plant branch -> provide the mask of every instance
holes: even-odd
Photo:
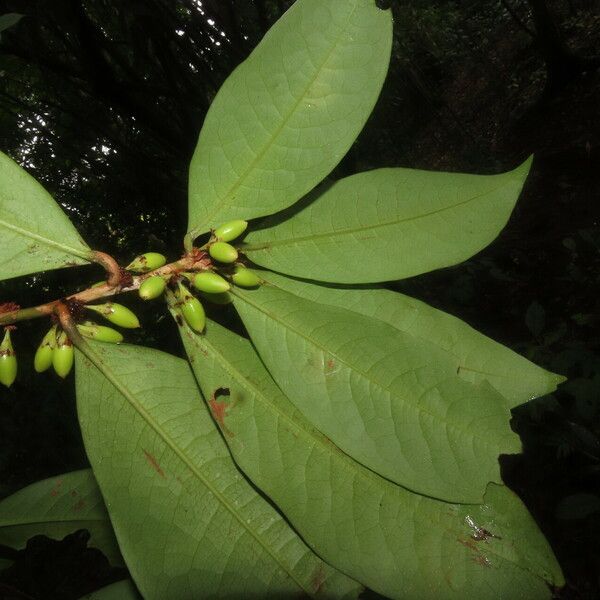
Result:
[[[125,285],[121,285],[121,269],[113,258],[99,251],[94,254],[105,257],[106,263],[111,265],[110,277],[118,273],[119,280],[115,286],[110,280],[103,284],[96,287],[91,287],[71,295],[64,299],[59,299],[34,307],[13,309],[0,314],[0,326],[12,324],[18,322],[55,314],[60,318],[61,306],[65,307],[65,300],[86,304],[118,294],[137,290],[144,280],[155,275],[168,276],[173,276],[185,271],[200,271],[209,269],[212,263],[207,254],[197,249],[194,249],[179,260],[144,274],[135,276]]]

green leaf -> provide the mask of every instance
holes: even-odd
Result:
[[[7,13],[0,16],[0,33],[8,29],[18,23],[25,15],[17,13]]]
[[[363,127],[375,104],[384,81],[389,61],[392,37],[392,12],[378,9],[374,0],[297,0],[271,29],[252,53],[225,82],[212,104],[205,120],[190,168],[189,232],[192,238],[229,220],[248,219],[273,213],[290,205],[307,193],[325,177],[343,157]]]
[[[81,600],[139,600],[141,597],[131,580],[123,580],[91,593],[81,598]]]
[[[402,169],[380,169],[348,177],[335,183],[305,207],[276,218],[275,225],[249,234],[244,252],[256,263],[276,271],[300,277],[322,281],[345,283],[367,283],[406,278],[462,262],[481,250],[494,240],[506,224],[521,191],[531,164],[531,158],[513,171],[498,175],[487,176]]]
[[[414,337],[425,340],[439,347],[448,353],[454,369],[462,379],[476,384],[486,380],[507,399],[511,408],[536,397],[551,393],[566,378],[543,369],[504,346],[483,335],[456,317],[431,307],[425,303],[400,293],[380,288],[364,287],[356,288],[316,285],[269,272],[261,272],[260,276],[270,284],[309,300],[342,308],[381,320]]]
[[[482,502],[488,481],[501,482],[498,454],[520,452],[520,441],[509,427],[510,411],[504,398],[485,382],[475,386],[458,378],[447,353],[435,346],[396,329],[384,322],[340,308],[312,302],[271,286],[262,286],[252,291],[232,290],[236,307],[264,363],[285,394],[308,419],[346,453],[376,472],[416,492],[454,502]]]
[[[0,503],[0,543],[17,549],[24,548],[28,539],[36,535],[44,535],[56,539],[61,539],[79,529],[87,529],[91,535],[89,546],[99,548],[113,565],[122,565],[123,561],[106,510],[103,500],[91,470],[87,469],[68,473],[34,483],[4,499]]]
[[[21,167],[6,155],[0,152],[0,235],[2,242],[0,246],[0,280],[36,272],[83,264],[91,260],[92,251],[81,239],[66,215],[43,187]]]
[[[155,350],[127,345],[113,346],[91,342],[85,349],[87,358],[77,351],[76,380],[78,410],[86,449],[100,487],[109,507],[111,519],[122,551],[132,576],[146,600],[170,598],[181,600],[203,597],[281,597],[304,593],[310,596],[328,595],[333,598],[356,597],[361,587],[319,560],[278,514],[239,473],[202,399],[188,364],[182,360]]]
[[[236,461],[253,482],[269,495],[303,537],[325,560],[376,591],[390,598],[420,599],[475,598],[479,600],[518,597],[532,599],[551,597],[547,584],[562,585],[562,574],[550,548],[524,506],[512,492],[503,486],[489,485],[483,505],[454,505],[416,495],[378,476],[353,460],[313,427],[293,406],[271,379],[249,341],[209,321],[205,335],[197,336],[183,323],[180,331],[192,365],[207,397],[226,387],[230,395],[222,397],[217,421]]]

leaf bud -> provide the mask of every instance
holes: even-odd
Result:
[[[65,379],[72,369],[74,358],[74,352],[72,342],[64,331],[60,331],[57,336],[56,341],[56,347],[53,352],[52,363],[55,371],[61,378]]]
[[[109,327],[103,326],[90,322],[85,322],[85,323],[77,325],[78,330],[83,336],[97,341],[109,343],[121,343],[123,340],[123,335],[119,332]]]
[[[248,225],[248,222],[243,220],[233,220],[222,225],[215,229],[214,236],[220,241],[225,242],[229,242],[234,240],[244,233]]]
[[[54,325],[46,334],[42,340],[36,352],[34,359],[34,368],[36,372],[41,373],[49,369],[53,361],[53,353],[56,346],[56,326]]]
[[[204,331],[206,324],[206,317],[204,309],[199,300],[194,296],[179,282],[178,282],[179,299],[181,303],[181,311],[189,327],[198,333],[202,333]]]
[[[232,275],[232,279],[235,284],[241,287],[248,288],[252,288],[257,286],[261,284],[261,279],[252,271],[244,267],[236,267],[234,274]]]
[[[211,244],[209,248],[209,253],[212,258],[219,262],[224,263],[232,263],[236,261],[238,257],[238,253],[236,249],[228,243],[224,242],[216,242]]]
[[[125,328],[138,328],[140,325],[137,316],[129,309],[123,305],[112,302],[96,305],[88,305],[85,307],[100,314],[110,322],[118,326]]]
[[[142,282],[138,291],[140,297],[144,300],[151,300],[157,298],[164,292],[166,285],[166,280],[162,276],[156,275],[150,277]]]
[[[230,284],[221,276],[211,271],[205,271],[196,274],[193,278],[193,285],[198,290],[210,294],[227,292],[230,288]]]
[[[10,335],[10,329],[6,328],[3,340],[0,346],[0,382],[7,387],[10,387],[16,379],[17,371],[17,363],[16,354],[14,351]]]
[[[126,270],[130,271],[143,273],[155,270],[165,265],[166,263],[166,257],[160,253],[152,252],[148,252],[138,256],[126,267]]]

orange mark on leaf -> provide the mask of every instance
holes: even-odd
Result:
[[[86,503],[85,500],[81,499],[79,499],[77,503],[73,506],[73,511],[76,512],[80,511],[81,510],[86,507]]]
[[[64,482],[60,479],[55,482],[54,486],[50,492],[51,497],[56,497],[59,493],[61,487],[63,483]]]
[[[145,450],[143,450],[146,459],[149,464],[162,478],[166,478],[165,472],[162,469],[154,456]]]
[[[319,565],[319,566],[314,573],[311,578],[310,584],[312,589],[315,594],[319,593],[325,581],[326,576],[324,570],[323,565]]]
[[[230,407],[229,402],[223,400],[219,400],[217,396],[224,396],[228,397],[230,393],[228,388],[218,388],[212,395],[209,401],[209,406],[213,417],[223,432],[229,437],[234,437],[234,434],[226,427],[224,420],[227,415],[226,410]]]

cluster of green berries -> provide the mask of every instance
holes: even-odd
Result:
[[[251,288],[258,286],[261,280],[255,273],[241,265],[235,264],[238,259],[238,250],[229,243],[243,234],[249,224],[245,220],[234,220],[215,229],[207,246],[208,253],[218,266],[212,269],[194,273],[181,273],[177,280],[175,293],[181,313],[189,326],[198,333],[202,333],[206,325],[206,316],[202,303],[182,281],[186,281],[205,298],[217,304],[225,304],[230,301],[227,294],[231,287],[230,281],[237,286]],[[60,377],[65,378],[71,371],[74,360],[73,345],[66,332],[55,324],[43,338],[35,354],[34,369],[39,373],[46,372],[51,366]],[[86,309],[96,312],[113,324],[125,328],[136,328],[140,326],[138,319],[130,309],[114,302],[107,302],[102,304],[86,305]],[[11,339],[11,326],[5,328],[4,338],[0,346],[0,382],[8,387],[14,382],[17,372],[17,360]],[[87,338],[108,343],[122,343],[123,335],[117,330],[88,321],[77,324],[78,333]],[[165,256],[155,252],[149,252],[136,257],[125,269],[137,273],[149,273],[167,264]],[[140,297],[145,300],[155,299],[163,294],[172,275],[151,275],[142,282],[138,291]],[[227,279],[214,270],[223,269]],[[100,282],[91,287],[102,285],[106,282]]]
[[[244,220],[235,220],[222,225],[214,230],[208,245],[208,253],[215,262],[225,266],[232,266],[228,273],[231,282],[241,287],[252,288],[260,285],[260,278],[250,270],[240,265],[233,265],[238,259],[238,250],[229,243],[243,234],[249,224]],[[182,273],[183,277],[205,298],[216,304],[225,304],[229,302],[227,294],[231,287],[230,282],[221,275],[211,270],[194,273]],[[200,334],[204,331],[206,324],[206,316],[201,301],[179,280],[175,294],[182,314],[190,328]]]

